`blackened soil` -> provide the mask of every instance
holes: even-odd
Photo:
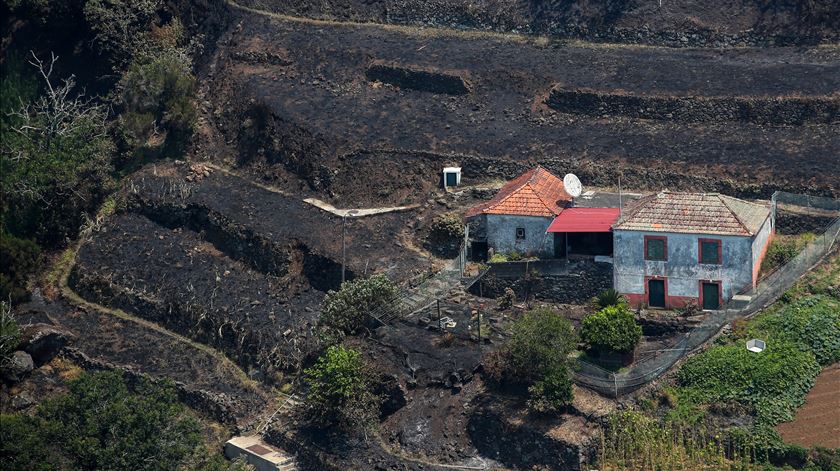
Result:
[[[171,229],[158,225],[140,215],[124,214],[113,217],[109,224],[80,249],[71,277],[72,288],[86,299],[108,306],[120,308],[163,325],[172,330],[223,351],[245,369],[257,368],[267,375],[296,368],[308,352],[312,339],[311,327],[317,321],[317,313],[309,306],[319,306],[324,294],[305,285],[293,287],[284,279],[261,273],[223,255],[196,233],[182,228]]]
[[[265,271],[264,259],[276,259],[278,265],[289,264],[295,250],[302,253],[298,274],[304,275],[310,284],[322,290],[338,287],[340,280],[343,224],[346,224],[346,258],[348,277],[382,272],[396,280],[405,280],[426,269],[428,264],[421,255],[402,246],[399,238],[408,228],[414,217],[411,211],[343,219],[300,200],[300,196],[289,196],[266,189],[240,177],[218,171],[196,182],[186,182],[184,166],[169,166],[146,170],[135,176],[130,186],[133,190],[133,209],[169,227],[185,226],[201,232],[227,254]],[[288,268],[281,267],[280,274],[288,272]]]
[[[271,396],[255,384],[244,380],[241,372],[236,372],[234,367],[207,351],[142,324],[91,308],[74,306],[60,299],[54,302],[35,301],[18,307],[16,315],[25,320],[37,319],[66,328],[74,335],[70,346],[90,358],[119,368],[149,375],[154,378],[165,378],[174,381],[187,391],[205,392],[222,406],[241,426],[249,423],[254,417],[265,414],[265,409],[272,400]],[[60,381],[52,380],[44,388],[60,388],[65,378]]]
[[[805,2],[726,0],[711,2],[696,0],[649,1],[645,2],[620,0],[576,1],[499,0],[478,2],[465,0],[239,0],[242,5],[283,13],[317,18],[401,24],[432,25],[558,35],[565,37],[581,37],[594,40],[660,44],[675,46],[715,46],[763,44],[809,44],[838,38],[840,8],[831,2]]]
[[[687,189],[724,192],[745,197],[769,196],[775,188],[835,194],[840,165],[835,156],[840,148],[838,125],[783,126],[736,122],[679,123],[666,120],[647,120],[608,115],[582,116],[551,111],[543,102],[553,85],[676,96],[823,96],[840,90],[840,56],[835,48],[793,49],[678,50],[665,48],[577,45],[527,39],[473,36],[419,29],[408,31],[365,25],[310,24],[243,13],[242,27],[225,37],[218,52],[218,68],[210,83],[212,107],[219,111],[215,122],[223,137],[198,144],[197,154],[215,159],[238,162],[241,148],[212,142],[237,142],[251,106],[265,106],[279,119],[305,131],[307,141],[320,142],[330,151],[311,156],[333,177],[324,181],[328,194],[349,195],[367,202],[403,203],[405,191],[393,191],[400,201],[389,200],[389,187],[409,180],[424,180],[419,192],[438,183],[440,166],[455,162],[465,167],[465,181],[490,177],[509,178],[538,161],[559,174],[571,171],[581,174],[589,185],[615,185],[618,172],[624,172],[625,187]],[[369,81],[365,76],[366,67],[376,59],[428,70],[462,70],[469,74],[472,93],[458,96],[430,93]],[[233,52],[266,46],[283,50],[289,65],[242,63],[230,57]],[[312,147],[293,145],[302,133],[270,137],[293,149]],[[402,164],[390,165],[393,157]]]

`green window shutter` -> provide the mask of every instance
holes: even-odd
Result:
[[[702,241],[700,245],[701,245],[701,255],[700,259],[701,263],[716,264],[721,263],[720,258],[719,250],[720,242],[714,241]]]
[[[649,239],[647,242],[647,251],[646,258],[649,260],[666,260],[665,251],[665,241],[660,239]]]

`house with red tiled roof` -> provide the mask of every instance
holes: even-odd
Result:
[[[718,309],[735,294],[744,289],[755,286],[760,266],[774,232],[773,213],[768,205],[754,203],[715,193],[679,193],[666,191],[644,197],[631,204],[613,226],[613,238],[614,288],[628,298],[633,305],[646,305],[651,307],[676,308],[693,303],[703,309],[712,310]]]
[[[563,181],[540,166],[526,172],[505,184],[493,198],[470,209],[466,214],[470,228],[473,257],[480,258],[490,250],[499,253],[517,252],[523,254],[551,256],[554,252],[553,236],[549,237],[546,231],[551,223],[572,201],[572,197],[565,191]]]

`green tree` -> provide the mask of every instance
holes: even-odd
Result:
[[[2,415],[3,425],[0,438],[0,455],[6,469],[13,471],[36,469],[123,470],[164,471],[178,469],[222,470],[237,471],[248,469],[241,466],[226,466],[203,445],[199,424],[178,400],[177,392],[172,382],[156,383],[143,379],[129,381],[121,372],[101,372],[83,375],[68,384],[69,392],[44,402],[33,417]]]
[[[556,311],[547,307],[540,307],[528,312],[514,324],[511,339],[503,348],[502,352],[505,374],[511,380],[529,385],[530,400],[528,405],[539,411],[558,410],[572,401],[572,384],[568,367],[568,356],[575,348],[577,340],[571,323]]]
[[[201,443],[201,433],[197,421],[185,415],[185,407],[179,403],[175,387],[171,383],[157,384],[142,379],[130,390],[122,374],[118,372],[104,372],[81,376],[69,384],[69,393],[45,402],[37,414],[49,423],[50,441],[58,442],[65,454],[73,458],[77,465],[83,469],[98,469],[168,470],[177,468]]]
[[[150,137],[158,131],[165,132],[166,149],[176,155],[180,154],[193,132],[197,116],[193,101],[196,89],[196,82],[191,71],[191,61],[185,54],[177,49],[172,48],[152,56],[141,56],[134,61],[120,82],[120,103],[123,109],[119,121],[122,138],[130,149],[136,149],[146,144]]]
[[[330,290],[327,294],[320,320],[323,325],[342,333],[355,334],[363,325],[366,315],[392,300],[397,295],[397,287],[391,280],[384,275],[375,275],[365,279],[359,279],[343,283],[339,291]]]
[[[40,245],[53,247],[76,235],[86,213],[92,211],[104,196],[111,181],[109,171],[112,145],[106,129],[106,109],[76,91],[75,82],[72,76],[57,85],[51,77],[56,58],[44,63],[33,56],[32,64],[36,66],[44,82],[44,93],[32,102],[16,109],[8,119],[2,122],[3,141],[0,150],[0,178],[4,192],[2,211],[4,229],[18,237],[35,237]]]
[[[642,328],[636,323],[633,313],[624,305],[617,305],[604,308],[599,311],[584,318],[582,322],[580,335],[582,340],[592,348],[600,351],[629,352],[633,350],[642,336]]]
[[[305,378],[309,389],[306,399],[308,409],[315,423],[322,426],[359,427],[365,428],[373,425],[378,417],[382,399],[371,392],[373,384],[369,370],[358,351],[338,345],[329,347],[318,359],[313,367],[305,370]]]
[[[162,0],[86,0],[84,7],[84,17],[93,35],[93,45],[95,50],[113,65],[114,71],[121,71],[135,58],[149,48],[152,42],[150,33],[151,27],[157,18],[156,11],[162,7]]]

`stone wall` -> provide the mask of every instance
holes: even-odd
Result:
[[[463,74],[451,73],[440,71],[422,69],[381,62],[374,62],[366,69],[366,76],[369,80],[387,83],[402,88],[441,94],[462,95],[470,93],[471,87],[469,82],[464,78]]]
[[[512,288],[516,294],[517,299],[524,299],[526,295],[538,300],[566,304],[581,304],[588,303],[591,299],[604,290],[612,287],[612,265],[607,263],[579,262],[565,275],[541,275],[534,277],[526,277],[506,278],[493,275],[492,270],[478,283],[473,284],[470,290],[473,294],[481,294],[486,297],[496,298],[502,295],[507,288]]]
[[[798,125],[815,123],[828,124],[840,122],[840,96],[814,97],[745,97],[661,96],[655,95],[643,96],[584,89],[565,89],[556,85],[551,91],[546,101],[547,105],[560,112],[588,115],[619,115],[633,118],[691,122],[739,121],[766,124]]]

